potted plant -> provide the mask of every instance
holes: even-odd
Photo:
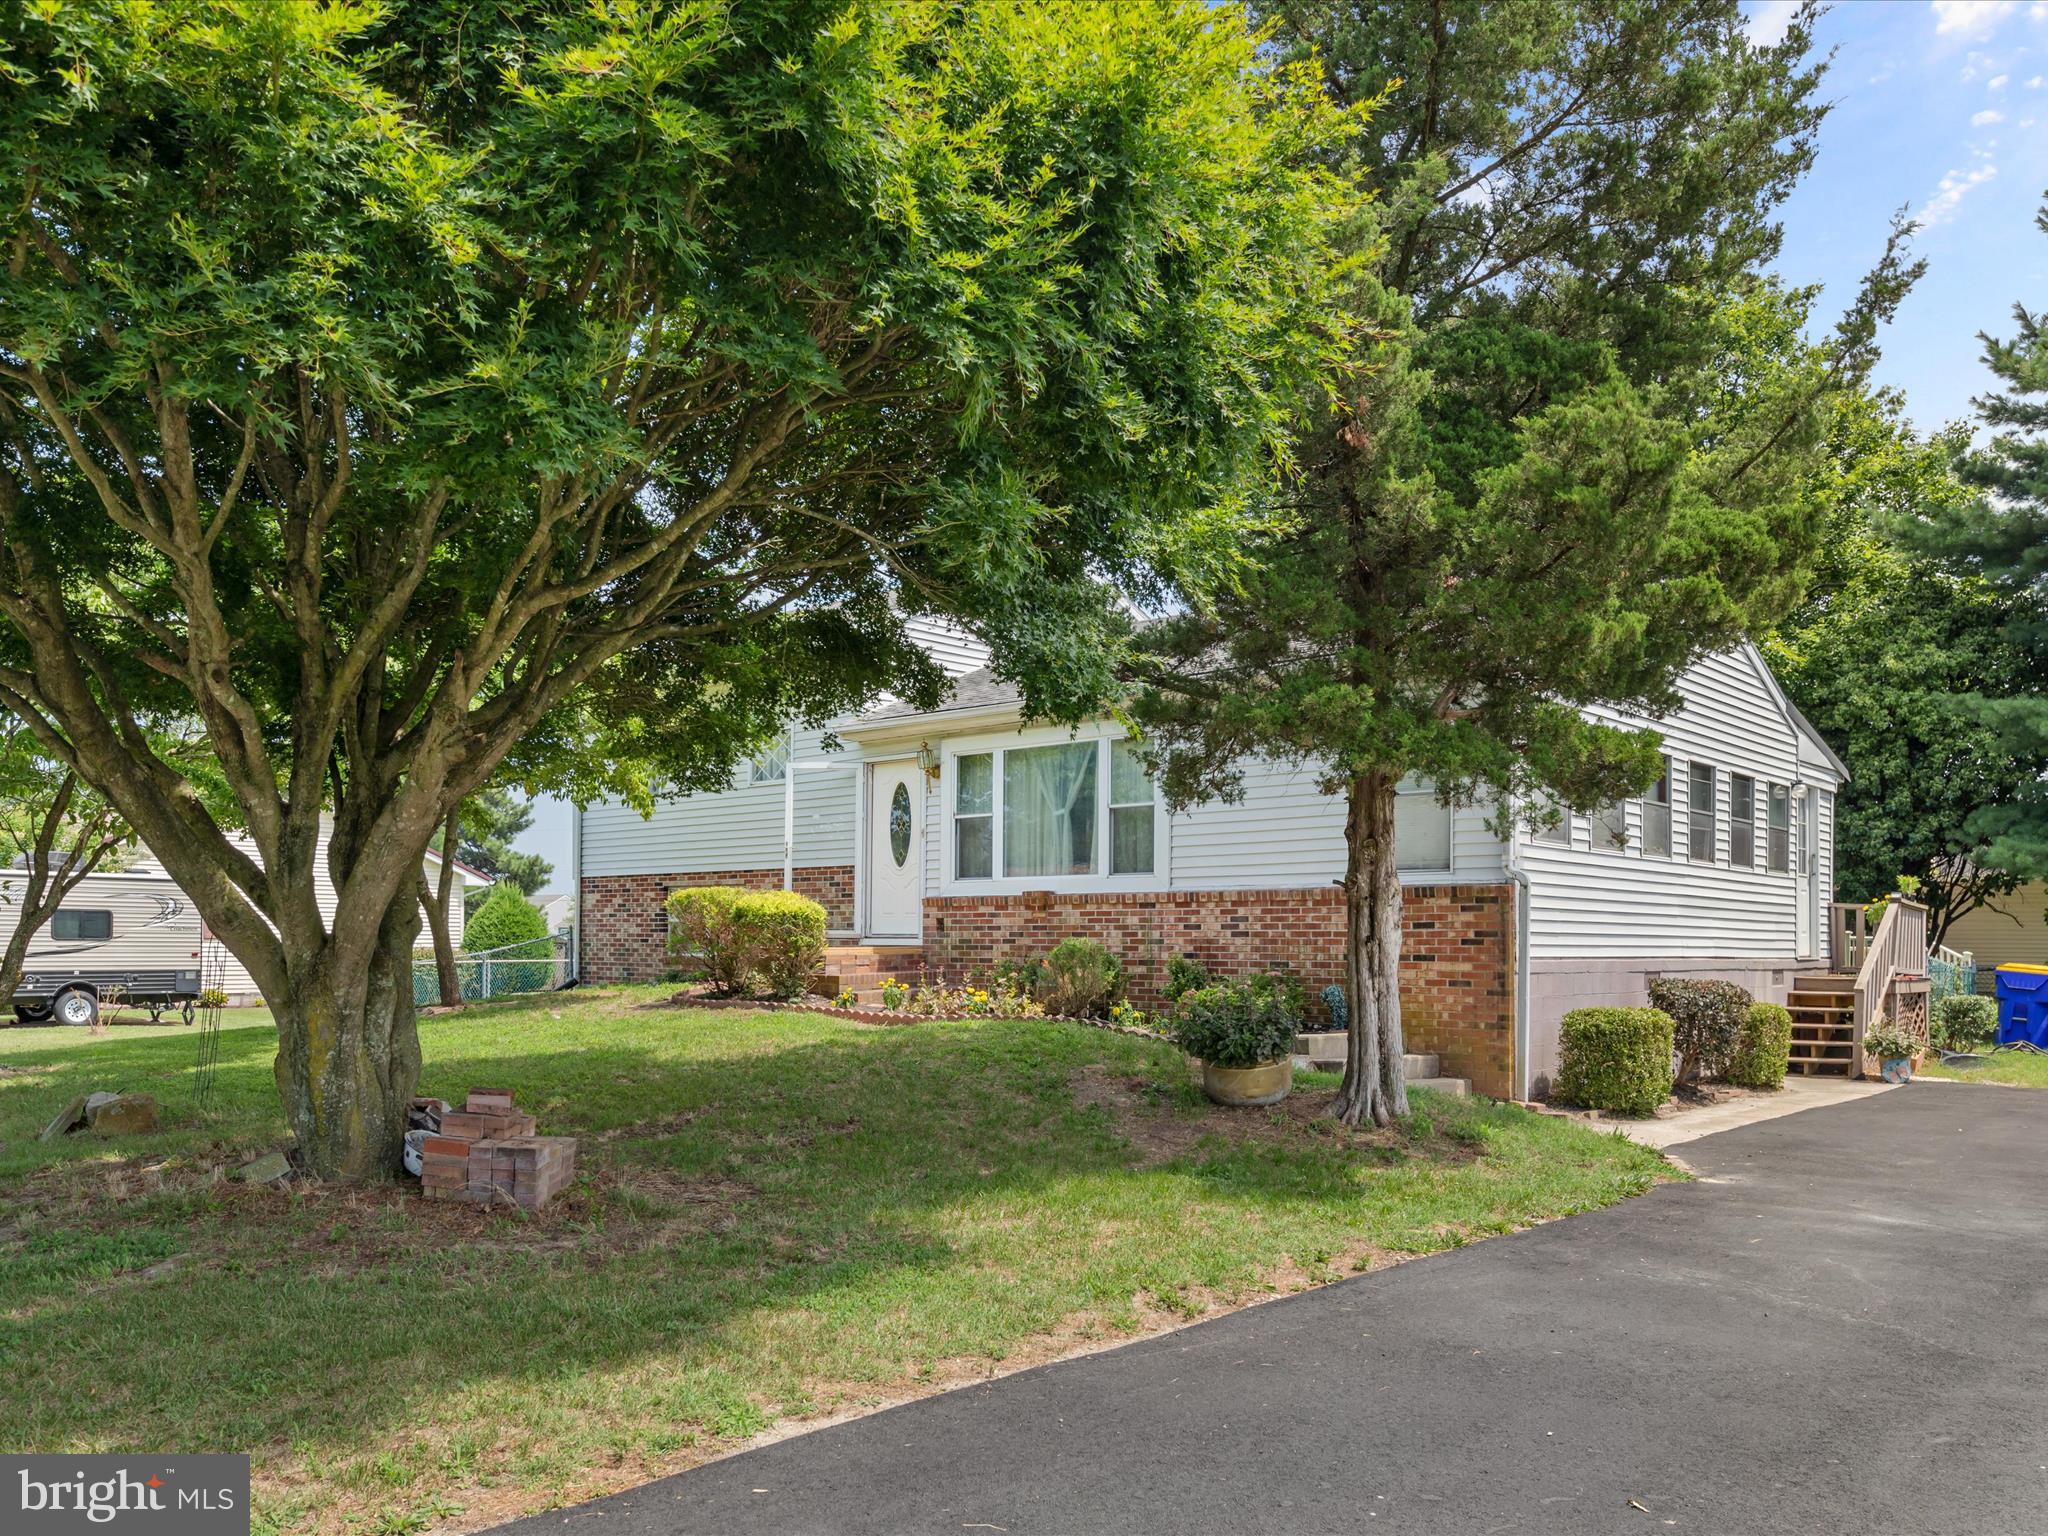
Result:
[[[1910,1082],[1912,1078],[1914,1059],[1922,1048],[1922,1041],[1893,1021],[1879,1018],[1865,1032],[1862,1046],[1866,1055],[1880,1062],[1883,1081],[1895,1084]]]
[[[1301,1019],[1283,989],[1228,982],[1196,988],[1183,994],[1176,1004],[1171,1030],[1178,1045],[1203,1063],[1205,1093],[1215,1102],[1230,1106],[1271,1105],[1285,1098],[1293,1085],[1292,1046]]]

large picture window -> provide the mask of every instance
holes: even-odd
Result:
[[[1688,831],[1688,857],[1695,862],[1713,862],[1715,858],[1715,827],[1717,814],[1715,769],[1710,764],[1696,762],[1689,764]]]
[[[1002,783],[1003,871],[1007,878],[1023,878],[1094,874],[1096,866],[1098,743],[1082,742],[1007,751],[1003,754]]]
[[[1771,783],[1768,788],[1767,867],[1772,873],[1785,873],[1790,871],[1791,805],[1789,786]]]
[[[1730,825],[1730,864],[1736,867],[1754,867],[1755,797],[1755,780],[1747,775],[1731,774],[1729,779]]]

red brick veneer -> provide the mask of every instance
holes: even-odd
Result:
[[[668,970],[666,896],[673,890],[693,886],[728,885],[764,890],[781,889],[784,871],[777,868],[676,874],[587,877],[581,882],[579,918],[580,976],[590,982],[652,981],[661,979]],[[852,866],[798,867],[794,872],[794,889],[826,907],[828,927],[839,931],[853,927],[854,877]]]
[[[1157,1007],[1171,955],[1194,955],[1221,975],[1281,966],[1304,978],[1315,1014],[1322,1015],[1319,991],[1342,978],[1344,932],[1342,890],[1327,888],[944,897],[925,900],[924,949],[932,965],[951,979],[987,975],[998,959],[1043,953],[1062,938],[1082,934],[1106,943],[1125,963],[1131,998],[1144,1008]],[[1404,887],[1403,1020],[1409,1049],[1440,1054],[1445,1073],[1470,1078],[1476,1091],[1502,1098],[1512,1093],[1514,887],[1503,883]]]

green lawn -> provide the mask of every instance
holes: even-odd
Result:
[[[1334,1080],[1317,1079],[1280,1110],[1220,1112],[1203,1104],[1186,1060],[1157,1042],[1041,1020],[874,1027],[813,1015],[672,1010],[648,990],[479,1010],[422,1021],[427,1091],[455,1099],[471,1085],[513,1087],[547,1132],[582,1136],[579,1187],[539,1219],[426,1204],[412,1191],[251,1190],[216,1173],[280,1142],[268,1023],[238,1021],[224,1032],[214,1116],[192,1106],[196,1030],[129,1026],[99,1038],[50,1028],[0,1030],[0,1444],[23,1450],[253,1451],[259,1530],[402,1531],[484,1523],[630,1483],[726,1448],[780,1419],[870,1406],[1624,1197],[1671,1173],[1655,1153],[1552,1117],[1424,1094],[1402,1134],[1349,1135],[1314,1117]],[[156,1093],[170,1124],[147,1142],[38,1144],[35,1134],[71,1094],[99,1086]]]
[[[2048,1055],[2030,1051],[2004,1050],[1990,1055],[1979,1065],[1972,1067],[1944,1067],[1935,1056],[1925,1060],[1919,1070],[1925,1075],[1958,1080],[2034,1088],[2048,1088]]]

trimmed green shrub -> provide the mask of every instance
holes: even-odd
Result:
[[[1776,1088],[1781,1086],[1787,1074],[1792,1024],[1790,1012],[1781,1006],[1758,1002],[1750,1007],[1736,1045],[1724,1070],[1724,1077],[1729,1083],[1754,1088]]]
[[[1060,941],[1046,956],[1042,999],[1051,1013],[1069,1017],[1084,1017],[1103,1012],[1123,993],[1123,969],[1120,960],[1097,940],[1075,937]]]
[[[1210,973],[1205,963],[1193,956],[1176,955],[1168,959],[1163,997],[1170,1003],[1178,1001],[1186,993],[1208,985],[1210,981]]]
[[[1678,1061],[1676,1083],[1684,1086],[1723,1072],[1736,1047],[1754,1001],[1748,990],[1729,982],[1678,977],[1657,977],[1648,983],[1650,1003],[1671,1018]]]
[[[1552,1097],[1561,1102],[1636,1116],[1649,1115],[1670,1096],[1673,1086],[1674,1023],[1670,1016],[1656,1008],[1593,1007],[1566,1012],[1561,1025],[1561,1064],[1552,1088]]]
[[[733,995],[746,991],[751,964],[741,945],[734,921],[734,906],[750,892],[741,888],[725,886],[703,886],[678,889],[667,897],[666,907],[671,923],[669,947],[672,956],[698,959],[712,988],[721,995]]]
[[[1933,1007],[1931,1021],[1931,1041],[1936,1047],[1952,1051],[1974,1051],[1996,1044],[1998,1032],[1998,1007],[1994,997],[1974,995],[1952,995],[1940,999]]]
[[[504,950],[507,958],[548,958],[552,951],[546,919],[541,912],[530,904],[516,886],[505,880],[494,885],[482,906],[466,921],[463,946],[466,951]]]
[[[744,893],[732,906],[732,925],[749,973],[758,975],[770,996],[791,1000],[805,996],[825,961],[826,910],[816,901],[788,890]]]
[[[1187,991],[1177,1002],[1170,1029],[1174,1039],[1188,1053],[1209,1064],[1227,1068],[1243,1068],[1261,1065],[1290,1055],[1301,1018],[1298,1012],[1290,1010],[1282,989],[1239,982],[1223,982]]]

